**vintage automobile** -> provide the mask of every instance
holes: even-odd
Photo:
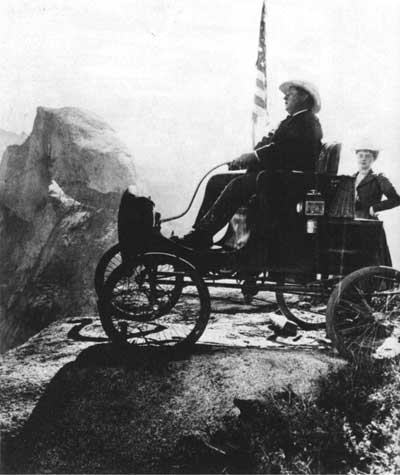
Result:
[[[342,355],[352,359],[371,357],[389,339],[398,343],[400,335],[400,272],[392,268],[380,266],[375,257],[383,224],[377,220],[354,220],[354,182],[352,177],[337,175],[339,144],[326,148],[323,166],[319,166],[316,173],[281,170],[259,172],[257,180],[257,191],[250,208],[251,234],[246,244],[239,248],[232,246],[232,229],[228,230],[229,239],[224,239],[210,249],[198,251],[183,246],[179,241],[165,237],[162,232],[160,215],[153,211],[154,204],[147,198],[135,196],[126,191],[122,197],[118,219],[119,242],[104,254],[97,266],[95,278],[99,312],[103,328],[112,341],[121,344],[128,342],[146,345],[188,347],[198,340],[206,328],[211,309],[209,289],[216,287],[241,289],[247,302],[259,291],[273,291],[283,314],[304,329],[326,328],[328,336]],[[290,295],[300,295],[307,312],[292,307]]]

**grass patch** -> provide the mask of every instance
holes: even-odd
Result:
[[[317,393],[306,397],[297,396],[290,388],[275,394],[266,394],[264,400],[236,400],[235,404],[240,410],[240,416],[231,416],[226,419],[224,429],[209,436],[209,442],[191,439],[182,441],[179,453],[174,454],[174,468],[175,472],[198,473],[298,473],[304,474],[317,473],[400,473],[400,374],[398,362],[379,361],[356,367],[349,365],[320,379]]]

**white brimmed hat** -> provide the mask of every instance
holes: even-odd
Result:
[[[287,81],[283,83],[278,88],[285,94],[287,93],[290,87],[295,87],[300,88],[304,90],[310,94],[313,99],[314,103],[312,110],[314,113],[318,113],[321,108],[321,99],[318,91],[315,85],[307,81],[291,80],[292,81]]]
[[[380,149],[375,146],[372,141],[368,139],[365,139],[360,141],[358,145],[354,148],[355,153],[359,152],[360,151],[369,151],[373,153],[376,157],[379,153]]]

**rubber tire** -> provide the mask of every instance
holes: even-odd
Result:
[[[118,243],[106,251],[100,259],[96,267],[94,281],[95,290],[98,296],[100,296],[101,291],[105,282],[105,273],[108,265],[115,256],[120,252],[120,247]]]
[[[295,323],[303,330],[314,330],[323,329],[327,326],[325,322],[311,323],[303,320],[294,315],[287,304],[284,293],[280,291],[276,291],[275,294],[278,305],[283,315],[291,321]]]
[[[340,335],[338,335],[335,329],[335,309],[338,302],[343,294],[348,288],[352,284],[361,277],[365,277],[369,275],[374,275],[379,274],[385,277],[396,277],[400,279],[400,272],[397,270],[390,267],[378,266],[372,266],[368,267],[365,267],[353,272],[345,277],[339,284],[337,284],[332,292],[328,302],[327,317],[327,333],[329,337],[341,356],[345,357],[347,359],[354,360],[353,354],[349,352],[344,344]]]
[[[208,323],[211,309],[210,302],[210,297],[208,289],[202,278],[194,266],[187,261],[174,255],[154,252],[155,253],[147,253],[140,256],[132,262],[132,266],[136,266],[145,261],[159,260],[164,259],[171,265],[178,263],[180,267],[189,275],[197,289],[200,300],[200,312],[196,324],[190,333],[181,341],[169,348],[179,349],[191,347],[202,335]],[[103,287],[98,304],[100,317],[104,331],[113,343],[123,344],[120,333],[115,329],[112,319],[107,309],[113,287],[123,275],[126,275],[126,267],[121,265],[114,270]]]

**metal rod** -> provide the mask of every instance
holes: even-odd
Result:
[[[337,279],[331,279],[328,281],[320,281],[320,283],[304,285],[298,284],[279,283],[270,281],[254,282],[254,285],[248,285],[238,282],[219,282],[212,280],[204,279],[205,284],[209,287],[238,289],[240,290],[248,288],[257,289],[257,291],[265,291],[280,292],[289,294],[314,296],[329,295],[333,286],[337,283]],[[172,277],[183,274],[179,272],[161,272],[162,277],[156,280],[158,284],[175,285],[175,280],[167,278]],[[184,286],[189,286],[193,285],[193,282],[185,281],[183,283]]]
[[[215,170],[221,167],[229,164],[230,162],[228,161],[215,166],[208,171],[201,179],[198,184],[196,188],[189,204],[185,211],[178,215],[163,219],[160,220],[161,223],[163,223],[178,219],[182,217],[187,214],[191,207],[201,185],[207,176]]]
[[[272,291],[274,292],[279,291],[285,293],[291,294],[306,295],[313,295],[317,296],[321,295],[325,293],[329,294],[330,293],[329,289],[321,288],[314,288],[298,286],[290,286],[280,285],[276,283],[271,283],[266,282],[258,285],[257,283],[253,286],[248,286],[248,288],[253,288],[259,291]],[[247,286],[239,283],[231,283],[209,282],[207,281],[205,282],[208,287],[221,288],[228,288],[245,289]]]

